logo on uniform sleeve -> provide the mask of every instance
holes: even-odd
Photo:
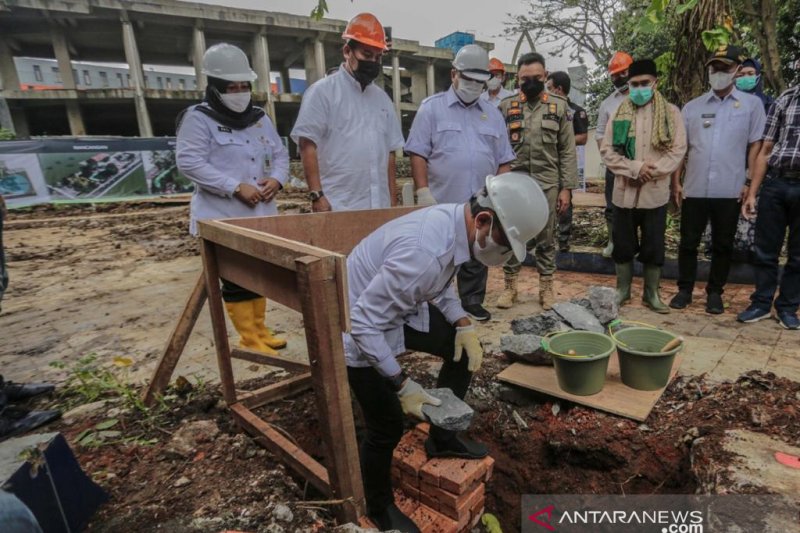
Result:
[[[218,125],[218,131],[226,133],[232,133],[232,129],[229,127]]]
[[[557,104],[555,103],[550,103],[549,106],[549,113],[552,114],[556,114],[557,112]]]

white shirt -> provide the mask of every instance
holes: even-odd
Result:
[[[686,130],[688,146],[686,170],[684,181],[684,195],[688,198],[738,198],[745,183],[748,145],[761,140],[766,120],[766,115],[759,97],[734,89],[722,100],[711,90],[687,103],[681,111]]]
[[[610,119],[616,112],[623,100],[628,97],[628,92],[623,93],[616,89],[612,93],[601,102],[598,112],[598,117],[597,121],[595,139],[602,140],[604,136],[606,127]]]
[[[464,214],[465,204],[442,204],[418,210],[387,223],[361,241],[352,251],[347,262],[351,326],[351,334],[343,334],[347,367],[367,367],[371,365],[384,376],[394,376],[401,370],[395,356],[405,351],[404,324],[426,333],[429,327],[429,313],[427,301],[436,306],[451,324],[466,316],[452,283],[458,267],[470,259],[470,254]]]
[[[501,87],[496,95],[492,96],[488,90],[483,92],[479,97],[486,102],[493,104],[495,107],[499,107],[501,101],[506,98],[515,94],[514,92]]]
[[[385,208],[391,206],[388,185],[388,162],[390,152],[402,148],[404,141],[400,124],[391,101],[383,90],[370,83],[363,92],[360,85],[343,65],[337,72],[318,81],[306,90],[291,137],[298,145],[301,137],[307,138],[316,144],[322,190],[334,210],[345,210]]]
[[[197,235],[197,220],[276,215],[277,209],[274,200],[268,203],[260,202],[254,207],[247,206],[232,195],[239,184],[245,183],[258,187],[258,181],[264,178],[274,178],[283,185],[288,178],[289,166],[288,152],[267,115],[263,116],[256,124],[241,130],[232,129],[217,122],[194,106],[187,111],[177,133],[176,160],[179,171],[196,184],[191,203],[190,234]]]

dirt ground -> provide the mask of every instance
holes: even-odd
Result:
[[[265,532],[328,531],[336,524],[327,504],[265,451],[237,430],[222,403],[213,366],[207,370],[213,346],[205,312],[177,374],[188,377],[194,389],[171,390],[161,408],[140,412],[134,399],[150,371],[199,272],[197,242],[187,235],[188,205],[141,203],[132,205],[105,204],[12,211],[4,233],[12,282],[0,318],[0,365],[7,380],[48,379],[61,384],[60,393],[35,405],[70,407],[102,399],[107,404],[47,427],[65,432],[84,469],[112,495],[94,519],[90,531],[138,531],[213,532],[230,529]],[[756,371],[732,383],[712,383],[696,377],[683,377],[673,382],[645,425],[500,386],[493,377],[509,363],[501,354],[490,355],[476,378],[468,399],[477,411],[472,433],[487,442],[496,461],[494,477],[487,488],[487,511],[498,515],[506,532],[520,529],[520,493],[691,493],[696,489],[689,463],[690,443],[700,436],[719,438],[723,430],[740,427],[773,435],[795,446],[799,443],[800,384]],[[326,454],[313,427],[316,414],[310,393],[262,409],[260,414],[323,462]],[[301,321],[297,315],[280,308],[270,308],[270,323],[291,341],[287,356],[304,358]],[[211,421],[220,434],[198,443],[189,455],[171,452],[171,443],[184,425],[198,421]],[[596,247],[601,244],[589,238],[602,223],[602,209],[577,209],[577,246]],[[440,364],[432,357],[413,354],[405,357],[412,376],[431,386]],[[249,380],[240,386],[247,391],[286,376],[244,363],[236,370]],[[283,195],[281,208],[290,213],[308,209],[302,193]],[[515,421],[514,410],[529,426],[524,430]],[[93,440],[86,437],[103,431],[113,434]],[[112,422],[114,426],[104,430],[96,428]]]

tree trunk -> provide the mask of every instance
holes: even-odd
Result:
[[[775,0],[744,0],[743,5],[745,9],[743,14],[748,23],[753,29],[753,36],[758,44],[762,66],[762,75],[766,85],[778,94],[786,90],[786,85],[781,68],[780,55],[778,48],[777,11]]]

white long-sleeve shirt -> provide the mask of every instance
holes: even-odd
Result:
[[[418,331],[427,332],[429,328],[429,314],[428,303],[434,304],[451,324],[466,316],[452,283],[458,267],[470,259],[470,254],[464,215],[465,204],[443,204],[416,211],[387,223],[365,238],[352,251],[347,261],[351,326],[351,333],[343,335],[347,365],[353,367],[373,366],[384,376],[395,376],[401,369],[395,357],[405,351],[403,326],[407,324]]]
[[[404,141],[400,124],[392,103],[385,91],[370,83],[363,91],[358,81],[342,66],[338,72],[316,82],[307,89],[303,96],[299,113],[290,137],[299,145],[300,138],[307,138],[316,144],[322,190],[334,211],[385,208],[391,206],[388,179],[389,154],[403,146]]]
[[[289,155],[268,116],[263,117],[255,124],[239,131],[221,124],[199,110],[195,106],[187,111],[177,133],[176,162],[179,170],[196,185],[191,204],[190,233],[197,235],[197,220],[276,215],[277,209],[274,200],[268,203],[260,202],[253,208],[233,197],[234,191],[239,184],[245,183],[258,187],[258,181],[264,178],[274,178],[283,185],[289,177]]]

